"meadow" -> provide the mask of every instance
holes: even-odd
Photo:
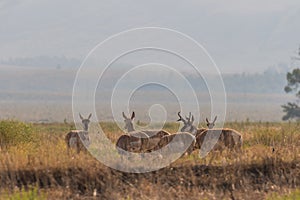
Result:
[[[196,150],[192,155],[182,157],[169,166],[157,171],[139,174],[121,172],[107,167],[99,162],[86,152],[82,152],[78,155],[74,152],[68,155],[64,139],[66,133],[75,128],[73,123],[56,123],[34,124],[9,120],[0,121],[0,199],[145,199],[300,199],[300,123],[296,122],[281,123],[277,122],[234,122],[226,123],[224,127],[232,128],[242,133],[244,144],[240,153],[226,151],[212,159],[212,151],[206,158],[200,158]],[[114,142],[123,133],[113,122],[102,122],[101,126],[109,138]],[[172,133],[178,129],[179,123],[166,123],[164,129]]]

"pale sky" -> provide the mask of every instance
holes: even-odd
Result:
[[[27,56],[32,57],[41,55],[74,57],[82,60],[93,47],[110,36],[122,31],[133,28],[149,26],[163,27],[173,29],[189,35],[205,47],[217,64],[222,72],[251,72],[262,71],[268,67],[282,63],[290,64],[290,56],[297,50],[300,43],[300,2],[296,0],[279,1],[275,0],[248,0],[244,1],[232,0],[221,1],[213,0],[200,1],[196,0],[187,1],[161,0],[148,1],[142,0],[121,0],[117,1],[107,0],[74,1],[68,0],[0,0],[0,59],[4,59]]]

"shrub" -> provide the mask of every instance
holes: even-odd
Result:
[[[11,120],[3,120],[5,121],[0,121],[0,147],[6,147],[10,145],[14,145],[31,142],[33,141],[35,137],[34,136],[32,126],[31,124],[27,124],[22,122]]]

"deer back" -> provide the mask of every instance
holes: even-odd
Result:
[[[199,149],[204,145],[209,145],[210,143],[211,142],[216,139],[216,135],[219,134],[219,137],[214,145],[213,150],[222,150],[225,148],[233,149],[233,148],[242,146],[241,141],[242,143],[242,139],[241,134],[236,131],[232,129],[208,129],[198,134],[198,136],[196,138],[196,142],[195,149]],[[206,141],[209,144],[203,144],[205,139],[206,138],[207,138]]]
[[[117,147],[125,151],[129,151],[130,149],[130,136],[128,135],[121,135],[118,139],[116,143],[116,147]],[[121,152],[119,149],[119,153]]]
[[[154,150],[154,149],[158,144],[163,137],[166,136],[171,135],[171,134],[165,131],[161,130],[145,130],[142,132],[149,136],[148,143],[148,150],[150,151]]]
[[[170,134],[172,135],[167,135],[161,138],[161,139],[157,145],[154,149],[157,150],[162,148],[166,146],[172,142],[178,143],[182,143],[182,145],[186,145],[187,143],[191,143],[186,150],[189,154],[191,153],[195,144],[195,138],[192,134],[185,132],[178,132],[180,133]],[[180,150],[182,150],[181,148]]]
[[[149,137],[144,133],[143,132],[133,131],[135,132],[130,132],[130,134],[125,134],[120,136],[116,143],[116,147],[117,147],[124,150],[125,151],[134,152],[136,153],[144,151],[146,149],[147,149]]]
[[[138,148],[140,152],[147,150],[148,150],[149,138],[149,136],[143,132],[139,131],[133,131],[135,132],[130,132],[131,141],[132,145],[136,144],[138,146],[139,144],[139,147],[135,147]]]
[[[226,138],[226,145],[227,147],[232,149],[235,148],[241,148],[242,146],[242,135],[238,132],[232,129],[224,129],[223,131]]]

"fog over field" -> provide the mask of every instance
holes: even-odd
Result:
[[[300,29],[299,23],[299,1],[293,0],[271,2],[267,1],[250,0],[241,2],[233,0],[223,2],[206,0],[202,1],[191,0],[186,2],[162,1],[79,1],[75,3],[71,0],[61,1],[1,0],[0,8],[0,119],[14,118],[22,120],[47,122],[68,120],[72,122],[72,92],[77,70],[90,51],[99,43],[114,35],[126,30],[144,27],[160,27],[181,32],[197,41],[209,54],[223,77],[227,98],[227,107],[226,120],[280,121],[283,114],[281,106],[295,97],[284,93],[283,89],[286,83],[285,77],[287,72],[299,65],[291,60],[291,56],[297,53]],[[188,66],[177,58],[151,51],[130,53],[116,63],[104,78],[100,86],[95,91],[97,113],[101,120],[113,120],[110,110],[112,90],[122,75],[126,74],[130,68],[146,63],[156,62],[169,65],[182,73],[195,90],[200,108],[200,114],[195,112],[196,105],[189,103],[191,99],[188,89],[177,80],[172,73],[168,74],[153,70],[150,65],[149,70],[129,77],[127,81],[120,85],[118,92],[125,94],[129,93],[136,82],[149,78],[149,74],[166,81],[184,95],[190,110],[203,120],[205,116],[211,116],[210,92],[223,92],[213,89],[219,82],[218,73],[212,73],[204,60],[199,67],[212,85],[207,86],[202,76],[195,76]],[[130,109],[136,109],[138,120],[149,121],[148,109],[154,104],[162,104],[168,113],[167,120],[172,121],[176,119],[176,113],[180,107],[171,91],[166,88],[155,86],[142,86],[131,96]],[[164,42],[177,50],[182,48],[189,54],[197,58],[201,55],[197,52],[193,51],[186,46],[179,45],[169,37],[158,37],[150,41],[160,44]],[[94,55],[98,62],[94,67],[104,67],[105,59],[101,55]],[[86,87],[93,87],[91,80],[92,72],[83,81]],[[133,44],[131,39],[122,43],[116,43],[116,49]],[[147,33],[134,38],[136,42],[147,37]],[[83,109],[83,113],[92,112]],[[105,54],[111,50],[106,48]],[[209,70],[205,71],[206,66]]]
[[[35,67],[7,66],[2,65],[0,69],[1,76],[0,83],[0,119],[7,119],[11,118],[35,122],[50,122],[57,121],[62,122],[65,118],[69,121],[73,121],[72,110],[72,91],[77,69],[76,67],[63,69]],[[291,95],[288,95],[283,92],[283,86],[285,83],[285,74],[279,73],[266,72],[263,74],[250,75],[236,74],[227,74],[223,76],[227,97],[227,106],[226,121],[240,121],[248,119],[252,121],[280,121],[283,114],[281,105],[295,98]],[[164,106],[168,114],[167,121],[173,121],[177,119],[176,113],[181,109],[176,98],[168,89],[152,85],[142,87],[135,91],[131,97],[130,102],[130,108],[136,111],[138,120],[149,122],[149,116],[148,109],[155,104],[160,104]],[[117,72],[114,77],[105,77],[106,82],[105,90],[96,90],[96,107],[98,118],[100,121],[113,120],[110,108],[111,106],[111,91],[114,86],[113,80],[118,78]],[[200,108],[200,115],[194,111],[197,105],[189,104],[188,108],[203,121],[205,117],[210,116],[211,107],[209,94],[204,82],[200,80],[195,81],[192,75],[186,74],[189,80],[193,86],[197,95]],[[129,86],[139,79],[144,79],[142,73],[138,78],[128,81],[126,85],[121,88],[121,93],[130,93]],[[189,95],[187,91],[175,82],[172,84],[181,89],[181,93]],[[190,102],[188,95],[184,102]],[[272,83],[273,78],[278,80]],[[87,114],[89,111],[81,111]],[[87,79],[87,86],[89,82]]]

